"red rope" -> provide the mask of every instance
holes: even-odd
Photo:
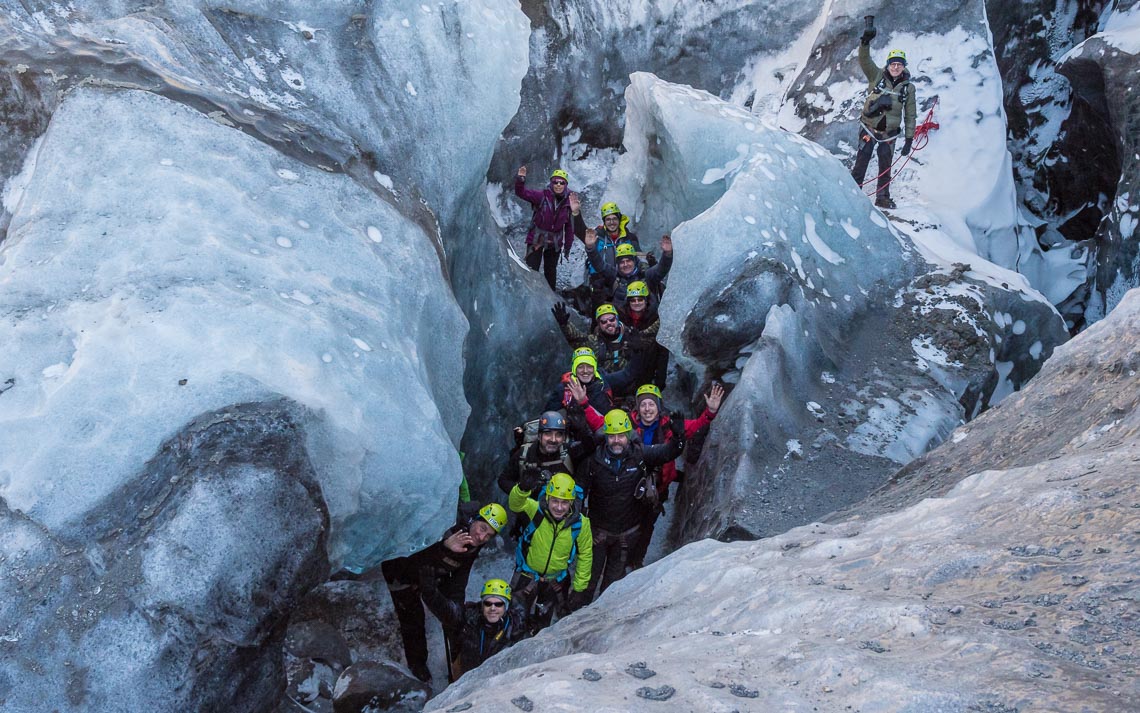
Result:
[[[867,195],[874,196],[887,187],[902,171],[909,162],[914,153],[925,148],[929,141],[929,133],[940,128],[939,124],[933,120],[935,107],[939,104],[936,96],[934,103],[928,111],[923,121],[916,126],[912,144],[912,152],[905,157],[900,156],[889,166],[879,174],[860,184],[861,189],[875,182],[882,176],[891,172],[899,161],[903,161],[897,172],[890,178],[886,184]]]

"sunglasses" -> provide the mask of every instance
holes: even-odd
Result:
[[[604,324],[613,323],[617,321],[617,318],[611,315],[612,316],[608,316],[598,319],[599,323]]]
[[[497,600],[492,601],[490,600],[481,602],[485,608],[501,608],[505,606],[504,602]]]
[[[567,181],[559,179],[556,179],[551,181],[552,185],[563,185],[563,186],[567,185]]]

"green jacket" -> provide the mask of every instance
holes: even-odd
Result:
[[[905,118],[904,138],[913,139],[916,121],[916,104],[915,89],[908,69],[904,69],[897,82],[891,78],[884,67],[878,67],[871,58],[869,46],[861,43],[858,54],[860,65],[868,81],[868,94],[860,119],[865,127],[876,134],[876,138],[881,139],[891,138],[897,135]],[[889,106],[873,111],[869,117],[868,110],[877,105],[879,99],[885,96],[890,98]]]
[[[556,523],[548,517],[544,517],[532,537],[526,557],[526,565],[541,575],[557,573],[573,566],[573,591],[584,592],[590,584],[592,564],[592,534],[589,518],[581,515],[582,522],[577,541],[577,554],[574,562],[568,561],[572,550],[572,528],[565,521]],[[533,519],[541,504],[516,485],[510,491],[508,502],[511,511],[525,513],[528,519]]]

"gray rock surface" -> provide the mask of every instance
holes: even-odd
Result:
[[[1088,317],[1095,320],[1114,308],[1127,290],[1140,285],[1140,235],[1136,231],[1140,218],[1140,116],[1140,99],[1133,90],[1140,67],[1140,30],[1134,18],[1140,3],[1130,0],[1116,4],[1099,33],[1081,43],[1066,55],[1059,70],[1073,84],[1074,92],[1099,108],[1110,129],[1119,170],[1114,199],[1107,204],[1095,235],[1096,255],[1095,295],[1090,298]]]
[[[1140,328],[1140,291],[1132,291],[1107,319],[1058,350],[1046,369],[1024,389],[966,427],[966,436],[931,453],[953,477],[942,481],[941,493],[891,512],[853,510],[834,522],[809,525],[763,541],[747,543],[696,542],[617,583],[593,605],[498,656],[431,701],[426,710],[499,709],[520,695],[543,700],[544,710],[661,711],[652,698],[668,686],[675,709],[720,712],[799,708],[829,711],[1131,710],[1140,706],[1137,660],[1140,514],[1135,476],[1140,457],[1135,336]],[[657,673],[648,684],[627,673],[628,667],[642,662]],[[1042,424],[1045,414],[1033,408],[1049,402],[1070,404]]]
[[[399,667],[389,662],[362,661],[346,669],[339,678],[333,691],[333,713],[377,713],[384,711],[407,713],[421,710],[429,692],[428,687],[408,674]]]
[[[199,418],[165,444],[135,480],[125,484],[80,523],[54,532],[0,503],[0,648],[0,705],[6,711],[108,711],[270,710],[279,692],[284,620],[306,591],[326,577],[328,516],[313,469],[302,446],[304,436],[295,406],[284,402],[240,405]]]

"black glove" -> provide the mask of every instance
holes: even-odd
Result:
[[[678,449],[683,449],[686,441],[683,414],[677,413],[670,416],[669,428],[672,439],[677,445]]]
[[[560,302],[554,305],[551,310],[556,322],[561,326],[567,325],[569,321],[569,313],[565,304]]]
[[[869,45],[873,39],[877,36],[877,30],[873,28],[869,28],[864,31],[860,39],[862,45]]]
[[[536,489],[541,482],[541,474],[536,468],[525,468],[519,479],[518,487],[522,492],[530,493]]]
[[[572,591],[569,596],[568,603],[568,607],[571,612],[576,611],[586,606],[590,603],[590,595],[588,591]]]
[[[646,260],[649,267],[652,267],[656,265],[658,261],[656,255],[652,252],[646,253]]]
[[[901,155],[905,156],[909,154],[912,148],[912,138],[907,138],[904,143],[901,150]]]

